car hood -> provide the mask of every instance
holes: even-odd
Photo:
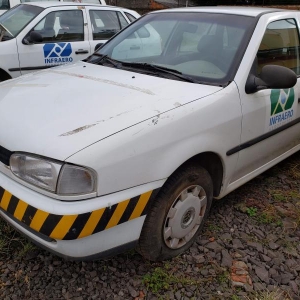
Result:
[[[80,62],[75,64],[42,71],[5,82],[0,85],[0,145],[11,151],[23,151],[63,160],[84,148],[111,135],[152,117],[218,91],[221,87],[194,84],[180,81],[172,80]]]

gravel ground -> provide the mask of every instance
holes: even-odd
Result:
[[[300,159],[300,152],[271,169],[221,200],[214,203],[210,217],[204,229],[202,237],[184,254],[172,260],[159,263],[149,263],[133,250],[118,256],[104,260],[91,262],[68,262],[35,247],[21,237],[1,220],[0,227],[0,299],[136,299],[233,299],[300,299]]]

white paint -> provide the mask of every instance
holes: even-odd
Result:
[[[300,149],[300,123],[284,131],[232,155],[226,155],[229,150],[258,137],[266,133],[266,111],[270,109],[270,90],[264,90],[251,94],[245,94],[245,84],[265,30],[269,23],[284,18],[298,18],[299,14],[295,12],[278,12],[263,15],[258,23],[233,81],[226,88],[166,79],[122,70],[89,64],[81,62],[29,75],[0,84],[0,128],[6,128],[0,131],[0,145],[12,151],[24,151],[91,168],[97,173],[97,190],[94,194],[75,197],[60,197],[25,183],[13,176],[9,168],[0,163],[0,185],[30,205],[53,214],[79,214],[111,206],[125,200],[162,186],[170,175],[187,160],[196,155],[206,152],[214,152],[220,159],[224,169],[220,198],[249,180]],[[41,243],[49,249],[57,251],[64,255],[79,257],[95,254],[138,239],[144,222],[142,217],[97,234],[77,241],[60,241],[48,244],[8,219],[9,222],[16,226],[26,235]],[[229,11],[254,16],[268,10],[260,9],[247,10],[238,8]],[[218,11],[218,8],[203,8],[208,12]],[[295,88],[295,96],[298,100],[299,82]],[[220,8],[219,12],[229,13],[228,8]],[[188,8],[177,11],[202,11]],[[295,110],[295,118],[300,117],[299,109]]]
[[[132,10],[116,7],[104,5],[106,1],[103,1],[103,5],[99,5],[80,3],[68,2],[53,2],[43,1],[41,2],[27,2],[23,5],[31,5],[40,7],[44,9],[41,13],[36,16],[33,20],[26,25],[16,37],[7,41],[0,41],[0,68],[7,73],[10,77],[15,78],[19,76],[37,71],[37,69],[33,70],[27,70],[22,68],[41,68],[41,67],[61,64],[69,62],[74,62],[85,59],[94,52],[96,45],[103,44],[108,40],[94,40],[93,37],[92,23],[90,17],[90,10],[111,11],[119,12],[129,24],[131,22],[126,15],[125,12],[130,14],[137,18],[141,17],[138,13]],[[46,16],[51,12],[60,11],[67,11],[72,9],[75,10],[81,9],[83,17],[84,39],[83,41],[76,41],[64,42],[65,44],[69,43],[71,44],[72,52],[68,57],[58,57],[64,62],[54,62],[55,58],[45,57],[44,50],[44,46],[48,44],[59,43],[60,40],[46,43],[41,43],[28,45],[24,43],[24,38],[26,38],[29,32]],[[88,52],[84,54],[77,54],[75,53],[82,50]],[[56,30],[56,35],[61,25],[56,24],[54,28],[58,27]]]

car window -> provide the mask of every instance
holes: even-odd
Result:
[[[36,16],[40,14],[43,10],[42,8],[36,6],[26,5],[20,5],[15,7],[14,7],[8,11],[4,14],[0,16],[0,24],[2,24],[7,30],[4,37],[7,37],[7,39],[15,37],[22,31],[24,27],[32,21]]]
[[[93,39],[95,40],[108,39],[123,28],[123,27],[127,26],[127,23],[125,19],[122,15],[117,16],[117,12],[113,11],[90,10],[89,12],[92,26],[93,34]],[[124,22],[124,20],[126,22],[126,26]]]
[[[149,63],[158,65],[169,69],[173,69],[189,76],[193,76],[201,78],[207,82],[225,82],[236,69],[237,57],[242,57],[245,48],[247,44],[243,42],[250,34],[251,26],[249,26],[255,18],[249,17],[217,14],[191,13],[180,16],[176,13],[169,13],[163,17],[159,14],[151,14],[144,17],[138,22],[135,22],[100,50],[114,59],[129,62]]]
[[[117,12],[118,16],[121,26],[121,28],[125,28],[128,24],[128,23],[124,17],[120,12]]]
[[[127,12],[125,12],[125,13],[127,17],[130,21],[131,22],[135,21],[136,19],[136,17],[135,17],[131,14]]]
[[[9,0],[0,0],[0,10],[6,10],[10,8],[10,5]]]
[[[36,25],[33,30],[41,34],[43,38],[43,43],[47,42],[68,41],[84,41],[84,32],[83,15],[81,10],[70,10],[68,11],[59,11],[51,12]]]
[[[266,30],[260,45],[257,55],[257,74],[259,75],[261,71],[263,66],[268,65],[277,65],[286,67],[292,70],[299,75],[300,73],[299,48],[299,38],[298,29],[296,23],[294,19],[286,19],[284,20],[276,21],[269,24]]]

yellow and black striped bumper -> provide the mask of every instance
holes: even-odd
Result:
[[[38,209],[26,203],[22,200],[17,198],[8,191],[3,189],[0,185],[0,209],[13,219],[17,220],[32,230],[52,239],[63,240],[71,240],[83,238],[139,217],[147,214],[152,200],[157,193],[158,189],[154,190],[126,200],[112,206],[93,211],[75,215],[55,215]]]

